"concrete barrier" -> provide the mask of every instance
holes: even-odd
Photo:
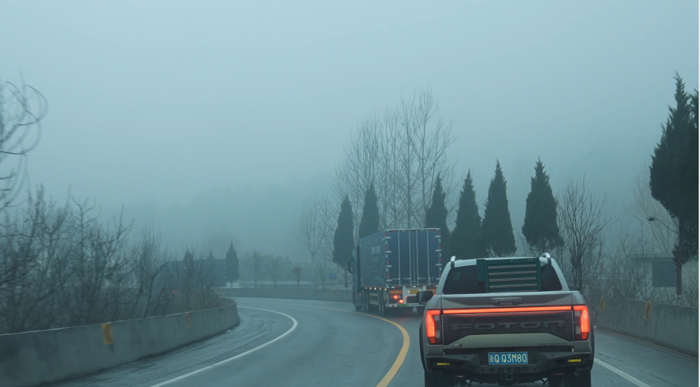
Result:
[[[649,341],[694,356],[698,356],[698,308],[683,307],[671,305],[647,303],[642,301],[615,299],[610,298],[601,300],[595,323],[598,327]]]
[[[144,357],[162,353],[225,331],[237,325],[239,321],[236,302],[233,301],[226,306],[205,310],[152,318],[121,321],[111,323],[0,335],[0,387],[31,386],[59,381],[92,373],[135,361]]]
[[[222,294],[232,297],[255,297],[278,298],[311,299],[337,301],[346,301],[350,302],[352,299],[352,290],[316,289],[293,289],[287,288],[281,289],[259,288],[224,288]]]

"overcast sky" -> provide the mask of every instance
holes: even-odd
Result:
[[[556,190],[569,178],[585,174],[594,187],[617,201],[629,193],[636,175],[647,166],[674,92],[673,75],[678,71],[691,91],[698,86],[698,1],[534,1],[372,2],[94,1],[0,1],[0,78],[17,82],[21,73],[27,83],[39,89],[51,104],[40,146],[29,156],[32,184],[44,183],[51,195],[62,197],[68,192],[109,205],[154,202],[164,206],[185,203],[200,193],[223,187],[237,188],[258,184],[288,184],[329,175],[340,160],[344,144],[361,119],[397,104],[401,95],[430,86],[444,117],[451,120],[457,138],[450,150],[461,174],[472,168],[481,209],[497,158],[503,166],[515,218],[524,202],[536,158],[542,157]]]

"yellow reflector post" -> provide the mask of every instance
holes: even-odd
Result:
[[[645,320],[649,320],[651,318],[651,314],[652,304],[649,302],[648,301],[645,305],[644,318]]]
[[[184,312],[185,322],[187,327],[190,328],[192,325],[190,317],[190,313],[186,312],[185,314]]]
[[[104,342],[106,345],[113,344],[113,333],[111,323],[103,323],[102,326],[103,338]]]

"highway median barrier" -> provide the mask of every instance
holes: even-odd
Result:
[[[156,355],[226,331],[239,324],[239,319],[236,301],[227,300],[227,305],[210,309],[150,318],[110,322],[101,324],[0,335],[0,387],[21,387],[52,383],[97,372],[135,361],[145,357]]]
[[[652,303],[642,301],[608,298],[601,300],[601,307],[598,311],[595,323],[597,327],[652,342],[680,352],[698,357],[698,308]]]

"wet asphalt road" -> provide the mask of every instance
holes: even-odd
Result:
[[[388,318],[408,331],[408,343],[398,327],[388,322],[356,312],[351,303],[303,300],[240,298],[238,302],[242,324],[228,332],[165,354],[64,383],[59,386],[143,386],[147,387],[218,386],[354,386],[423,387],[423,373],[418,352],[417,335],[420,317],[412,313]],[[674,386],[685,387],[698,385],[698,359],[651,344],[601,330],[596,330],[596,357],[600,362],[593,368],[593,387],[653,386]],[[409,350],[401,360],[401,349],[407,345]],[[542,386],[538,383],[516,386]]]

